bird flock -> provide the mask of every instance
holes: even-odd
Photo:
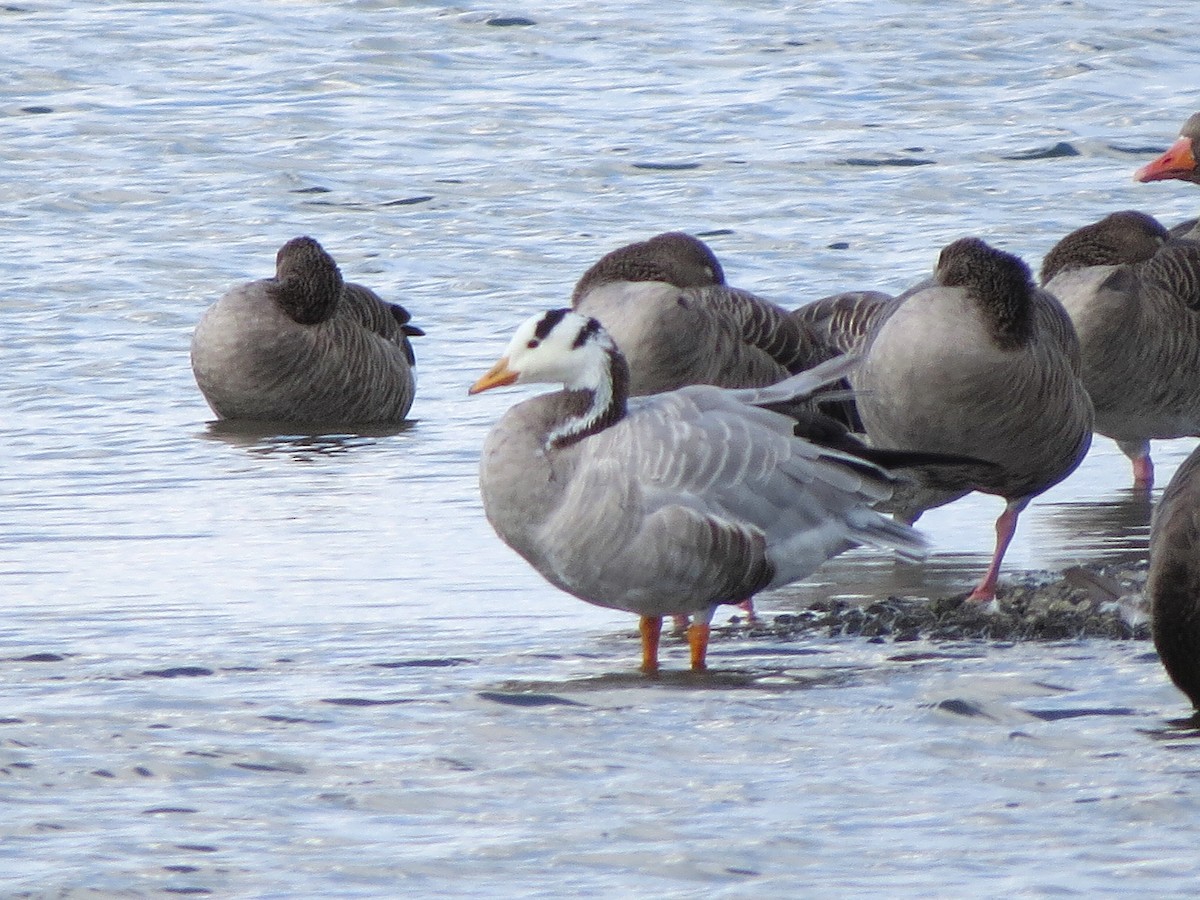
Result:
[[[992,559],[966,601],[993,608],[1004,554],[1027,504],[1076,469],[1096,433],[1112,438],[1130,459],[1134,486],[1149,491],[1154,479],[1151,440],[1200,435],[1200,226],[1195,219],[1169,228],[1143,212],[1119,211],[1066,235],[1045,257],[1036,278],[1024,260],[971,236],[943,247],[929,277],[897,296],[861,289],[820,299],[791,310],[727,283],[721,264],[704,241],[670,231],[608,252],[578,279],[568,307],[542,312],[521,323],[497,363],[468,389],[471,394],[526,382],[561,386],[513,405],[489,431],[481,451],[480,486],[484,512],[499,537],[556,587],[594,604],[639,615],[643,672],[655,672],[663,618],[686,621],[692,670],[704,670],[712,615],[720,604],[750,604],[757,593],[804,579],[829,558],[861,545],[920,560],[927,541],[912,527],[924,511],[977,491],[1002,498]],[[275,276],[235,287],[204,313],[192,336],[191,361],[197,384],[218,418],[322,426],[395,424],[407,417],[414,394],[412,337],[423,335],[404,308],[344,279],[332,257],[311,237],[298,237],[278,250]],[[1154,514],[1148,551],[1153,638],[1168,675],[1200,710],[1200,448],[1178,470]],[[1175,179],[1200,183],[1200,118],[1196,113],[1167,151],[1135,173],[1137,181]]]

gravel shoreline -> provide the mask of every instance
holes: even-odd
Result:
[[[944,598],[891,597],[864,605],[838,600],[822,601],[801,612],[781,614],[760,613],[752,622],[736,616],[728,627],[753,636],[784,638],[816,633],[826,636],[860,636],[879,641],[954,640],[1050,641],[1092,638],[1123,640],[1149,640],[1150,632],[1149,618],[1143,594],[1147,564],[1072,567],[1062,572],[1029,572],[1002,580],[996,609],[965,602],[966,593]]]

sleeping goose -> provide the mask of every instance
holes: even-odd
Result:
[[[1149,440],[1200,434],[1200,243],[1170,239],[1167,230],[1152,217],[1134,211],[1117,212],[1067,235],[1046,255],[1040,276],[1046,288],[1062,302],[1073,322],[1081,345],[1083,379],[1095,406],[1096,431],[1115,440],[1132,462],[1135,487],[1149,489],[1154,480]]]
[[[630,395],[639,396],[674,390],[694,383],[736,388],[770,385],[837,354],[820,350],[803,321],[793,320],[786,310],[747,291],[727,286],[722,266],[708,244],[685,232],[668,232],[609,251],[582,275],[572,293],[572,308],[578,313],[598,319],[621,349],[630,369]],[[824,408],[851,422],[845,401]],[[739,605],[754,619],[753,604],[748,600]],[[682,630],[687,623],[676,616],[676,628]]]
[[[1001,563],[1021,512],[1031,499],[1066,477],[1079,463],[1090,445],[1093,413],[1079,374],[1079,349],[1070,321],[1056,300],[1034,286],[1024,262],[973,237],[952,242],[940,254],[932,283],[915,289],[879,313],[865,344],[862,364],[851,378],[866,434],[875,447],[947,453],[975,458],[991,464],[942,472],[937,479],[923,479],[919,489],[897,493],[890,506],[901,520],[912,523],[923,511],[975,491],[999,495],[1007,502],[996,523],[996,545],[989,568],[969,596],[971,602],[993,602]]]
[[[333,258],[311,237],[299,237],[285,243],[276,256],[276,276],[235,286],[204,313],[193,334],[191,355],[194,376],[208,403],[220,419],[265,420],[316,425],[400,423],[409,411],[414,395],[414,354],[408,337],[424,333],[409,323],[410,316],[402,306],[387,303],[365,286],[345,282]]]
[[[630,369],[630,395],[638,396],[673,390],[691,384],[710,384],[728,387],[753,387],[771,384],[833,355],[814,356],[815,346],[803,324],[792,319],[786,310],[749,292],[727,286],[720,263],[705,242],[683,232],[670,232],[618,248],[602,257],[578,280],[572,295],[572,309],[600,321],[624,354]]]
[[[1163,494],[1152,519],[1149,553],[1150,560],[1146,589],[1151,608],[1152,636],[1162,662],[1172,680],[1190,699],[1194,707],[1200,710],[1200,449],[1196,449],[1178,469]]]
[[[1200,113],[1194,113],[1184,124],[1176,141],[1161,155],[1135,172],[1134,179],[1141,182],[1173,179],[1200,183]],[[1170,229],[1171,237],[1185,237],[1191,240],[1200,240],[1200,219],[1191,219]]]
[[[924,542],[913,530],[870,508],[892,494],[892,479],[863,446],[861,455],[819,444],[820,427],[806,431],[797,420],[768,408],[800,399],[850,371],[854,359],[844,356],[770,387],[734,390],[702,385],[630,399],[628,364],[598,320],[561,308],[531,318],[518,329],[501,359],[469,389],[472,394],[513,383],[559,383],[564,388],[512,406],[489,433],[482,451],[480,484],[485,513],[499,536],[556,587],[594,604],[640,615],[643,672],[656,672],[662,616],[693,615],[689,636],[692,669],[703,669],[714,608],[805,577],[824,561],[858,544],[894,549],[907,556],[921,556]]]

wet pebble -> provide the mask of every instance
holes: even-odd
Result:
[[[996,610],[966,602],[966,594],[943,598],[893,597],[863,605],[837,599],[820,602],[801,612],[777,615],[770,622],[759,622],[750,628],[750,635],[789,637],[811,632],[832,636],[856,636],[900,642],[923,639],[944,640],[968,640],[972,639],[1038,641],[1101,638],[1124,640],[1149,640],[1150,628],[1142,594],[1146,575],[1146,564],[1135,565],[1073,567],[1061,573],[1035,572],[1012,579],[1001,589]]]

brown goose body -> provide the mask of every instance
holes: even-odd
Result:
[[[1195,708],[1200,709],[1200,449],[1196,449],[1179,468],[1165,490],[1155,511],[1150,532],[1149,563],[1146,593],[1150,601],[1153,639],[1161,661],[1172,680],[1189,698]]]
[[[943,249],[932,283],[909,292],[879,318],[866,341],[862,366],[852,379],[867,436],[874,446],[960,455],[990,464],[949,472],[892,502],[899,517],[912,522],[925,510],[976,490],[997,495],[1008,501],[997,525],[997,544],[991,566],[971,596],[980,602],[994,599],[997,573],[1018,516],[1030,499],[1071,474],[1089,448],[1093,421],[1092,408],[1079,374],[1079,349],[1070,321],[1056,300],[1033,286],[1025,263],[976,239],[962,239]]]
[[[806,329],[781,307],[749,292],[727,286],[721,265],[705,243],[682,232],[669,232],[619,248],[605,255],[582,276],[573,291],[572,309],[601,322],[627,358],[631,376],[630,393],[635,396],[671,391],[690,384],[708,384],[726,387],[751,387],[772,384],[833,355],[821,354]]]
[[[1166,229],[1149,215],[1128,211],[1114,214],[1065,236],[1046,257],[1041,276],[1047,290],[1059,298],[1072,320],[1080,341],[1083,379],[1096,408],[1096,432],[1114,439],[1133,464],[1135,485],[1148,488],[1154,479],[1149,441],[1200,434],[1200,244],[1171,239]]]
[[[277,256],[277,276],[235,286],[204,313],[194,332],[191,349],[192,372],[209,405],[220,419],[276,421],[309,425],[381,424],[402,422],[410,409],[415,392],[414,355],[408,336],[423,333],[409,323],[409,314],[401,306],[387,303],[365,286],[344,283],[334,260],[312,238],[297,238],[283,245]]]

